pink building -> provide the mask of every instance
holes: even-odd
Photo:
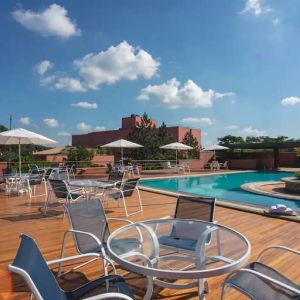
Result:
[[[94,148],[100,145],[102,145],[122,138],[127,140],[130,130],[140,122],[141,118],[140,116],[133,115],[131,116],[122,118],[122,127],[116,130],[110,130],[98,132],[93,132],[85,134],[76,135],[72,135],[72,145],[76,147],[80,146],[83,147],[89,147]],[[167,127],[170,132],[178,142],[181,142],[185,134],[190,130],[192,130],[192,134],[196,137],[200,147],[201,145],[201,131],[197,129],[193,129],[186,127],[174,126],[176,127]],[[157,128],[157,123],[155,120],[151,120],[153,126]]]

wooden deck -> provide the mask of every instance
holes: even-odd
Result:
[[[58,258],[60,250],[63,233],[68,227],[68,218],[62,218],[62,208],[58,206],[50,209],[57,214],[51,217],[44,217],[38,209],[43,205],[44,198],[40,197],[33,200],[32,204],[28,206],[28,199],[27,195],[9,197],[0,192],[0,299],[27,299],[28,294],[26,286],[17,278],[11,276],[6,270],[8,264],[13,261],[19,242],[18,237],[20,233],[26,233],[34,238],[47,260]],[[216,207],[216,219],[220,223],[237,230],[248,238],[252,244],[251,260],[255,259],[259,251],[269,245],[280,244],[300,250],[300,227],[299,223],[276,219],[225,208]],[[134,221],[149,219],[156,219],[174,213],[175,205],[175,198],[147,192],[141,192],[144,209],[143,213],[133,215],[130,219]],[[60,283],[64,288],[71,289],[86,282],[90,279],[96,278],[99,271],[99,265],[94,263],[66,276]],[[291,256],[289,261],[286,257],[278,258],[272,255],[273,265],[283,271],[294,280],[300,282],[300,263]],[[153,299],[197,299],[196,289],[180,291],[160,288],[156,287]],[[123,270],[118,270],[123,274],[139,300],[145,291],[146,280],[134,274],[129,274]],[[220,292],[224,276],[209,279],[210,292],[206,296],[206,300],[220,299]],[[107,208],[107,215],[111,217],[124,217],[122,206],[113,205]],[[75,254],[71,237],[67,246],[67,255]],[[244,299],[241,295],[234,292],[228,294],[226,299]],[[130,199],[129,204],[129,209],[135,209],[137,199]],[[113,224],[112,229],[122,224]]]

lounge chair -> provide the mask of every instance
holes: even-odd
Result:
[[[181,171],[184,173],[190,173],[190,168],[189,163],[188,161],[184,161],[182,164],[178,165],[178,172]]]
[[[135,298],[122,277],[117,275],[112,275],[101,277],[86,284],[72,291],[65,291],[61,289],[48,266],[50,265],[73,260],[75,257],[67,257],[61,260],[55,260],[47,262],[45,260],[33,239],[25,234],[20,235],[21,241],[17,254],[12,264],[8,266],[8,270],[21,276],[26,282],[35,299],[40,300],[76,300],[83,299],[87,300],[114,299],[121,299],[132,300]],[[84,295],[90,294],[94,289],[98,295],[93,297],[84,298]],[[103,290],[100,295],[99,289]]]
[[[165,162],[164,163],[163,161],[162,166],[164,170],[168,170],[176,172],[178,170],[176,165],[171,164],[171,162],[169,161]]]
[[[223,162],[225,163],[219,163],[219,168],[222,169],[228,169],[228,161]]]
[[[116,201],[121,200],[122,200],[125,212],[126,217],[143,211],[142,203],[138,187],[137,186],[139,179],[140,178],[134,178],[126,180],[122,183],[120,187],[116,187],[108,190],[104,193],[104,197],[105,201],[108,198]],[[140,209],[139,210],[132,213],[128,213],[127,204],[126,206],[127,198],[128,198],[132,196],[135,191],[137,192],[138,200]]]
[[[85,256],[89,253],[93,253],[96,258],[75,267],[71,270],[77,269],[99,258],[103,258],[103,268],[106,275],[107,273],[107,263],[111,263],[110,259],[106,253],[106,242],[110,233],[108,221],[120,221],[129,223],[133,223],[132,221],[116,218],[106,218],[106,216],[100,199],[90,199],[89,201],[69,203],[64,205],[70,224],[70,229],[66,231],[64,235],[61,253],[61,259],[64,255],[64,251],[68,234],[72,234],[77,252],[80,255],[77,257]],[[122,247],[126,247],[125,250],[131,250],[140,247],[140,242],[135,239],[120,239],[120,253],[126,253]],[[59,264],[59,275],[62,275],[62,266]],[[70,270],[63,274],[70,272]]]
[[[251,299],[264,300],[277,300],[300,299],[300,285],[292,281],[284,275],[275,269],[259,261],[263,255],[270,250],[276,249],[300,256],[300,251],[299,251],[282,246],[271,246],[262,250],[258,256],[257,261],[251,263],[243,269],[231,273],[226,279],[223,285],[222,295],[222,299],[224,299],[226,290],[229,288],[234,288]]]

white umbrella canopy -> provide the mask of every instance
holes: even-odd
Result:
[[[57,143],[57,142],[44,136],[27,130],[22,128],[18,128],[16,129],[5,131],[0,133],[0,144],[9,145],[19,144],[19,171],[21,174],[21,144],[52,144]]]
[[[182,143],[176,142],[172,143],[159,147],[162,149],[165,149],[176,150],[176,166],[177,164],[177,154],[178,150],[189,150],[193,149],[193,147],[186,145]]]
[[[132,142],[124,139],[120,139],[115,141],[101,146],[101,147],[114,148],[121,148],[121,159],[123,165],[123,148],[138,148],[143,147],[142,145],[135,143]]]
[[[203,151],[214,151],[214,160],[215,158],[215,151],[224,150],[228,150],[229,148],[227,147],[215,144],[212,145],[207,147],[202,150]]]

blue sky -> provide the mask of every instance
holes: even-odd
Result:
[[[160,123],[164,120],[167,125],[179,125],[202,129],[203,135],[203,145],[215,143],[217,138],[227,134],[240,135],[284,135],[299,139],[298,123],[300,112],[299,58],[300,42],[300,21],[299,16],[300,0],[155,0],[147,1],[143,0],[35,1],[21,1],[0,1],[0,106],[0,122],[8,127],[9,115],[13,114],[13,127],[23,127],[46,135],[65,145],[68,141],[68,135],[120,127],[122,117],[132,113],[141,114],[145,111]]]

